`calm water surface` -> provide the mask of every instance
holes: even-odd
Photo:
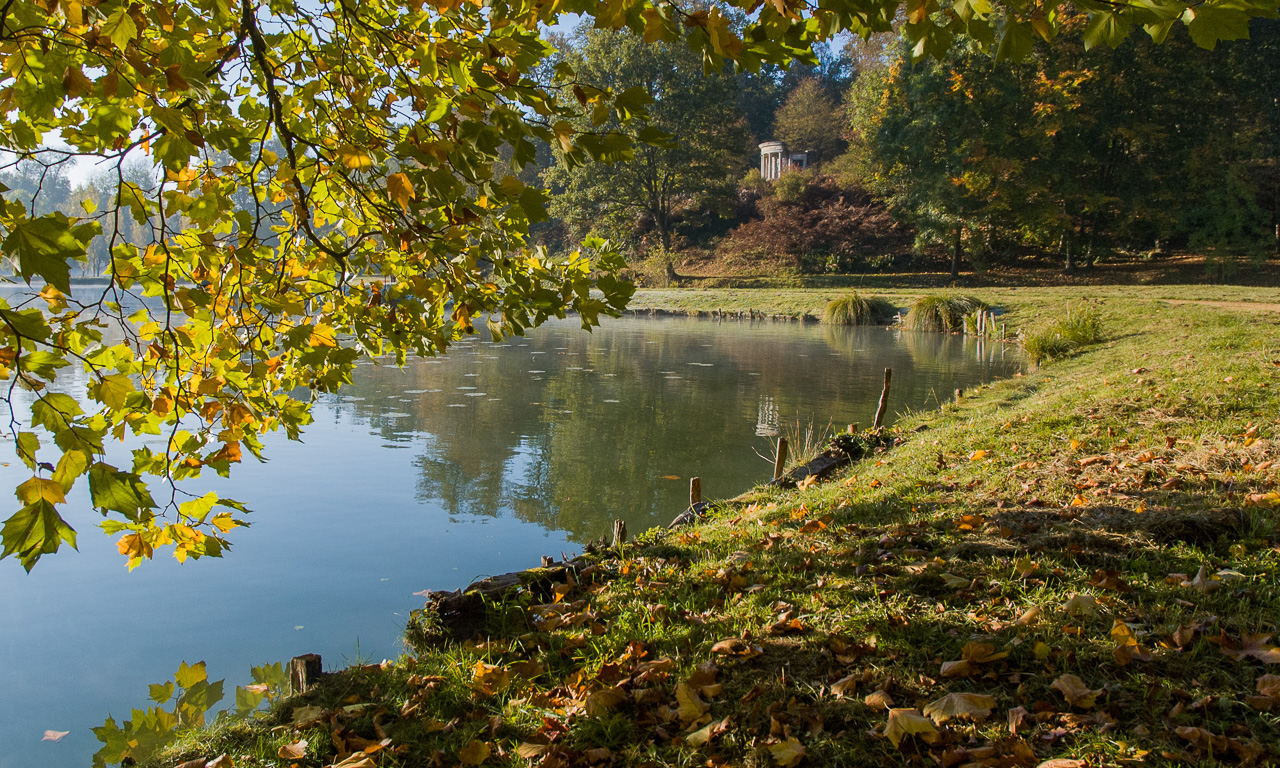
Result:
[[[761,459],[781,424],[871,423],[885,366],[894,370],[890,413],[933,407],[946,393],[1014,372],[1022,361],[1013,354],[957,337],[792,324],[630,319],[613,321],[589,335],[574,320],[549,324],[526,338],[462,344],[443,359],[412,362],[406,369],[363,364],[350,387],[320,403],[302,444],[268,440],[269,463],[236,466],[230,481],[213,478],[204,486],[245,502],[254,510],[252,528],[232,531],[234,550],[225,557],[178,564],[166,557],[127,573],[112,541],[95,529],[82,484],[69,499],[81,549],[45,558],[28,576],[12,558],[0,564],[0,768],[86,765],[99,744],[88,729],[146,704],[146,684],[168,680],[181,662],[207,661],[211,679],[227,678],[227,691],[248,681],[248,667],[309,652],[322,653],[327,667],[397,656],[404,620],[421,602],[414,591],[458,588],[480,577],[537,565],[540,556],[576,552],[622,517],[632,532],[667,523],[687,505],[688,477],[701,476],[708,497],[730,497],[769,477],[771,467]],[[0,487],[12,488],[28,474],[5,453]],[[45,729],[72,732],[59,743],[40,741]]]

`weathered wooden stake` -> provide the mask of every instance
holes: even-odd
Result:
[[[856,434],[858,430],[858,423],[853,423],[848,425],[847,429],[850,434]]]
[[[1001,323],[1000,339],[1003,341],[1007,339],[1007,323]]]
[[[884,374],[883,388],[874,420],[873,425],[873,431],[881,428],[884,415],[887,409],[887,405],[892,374],[891,368],[886,368]]]
[[[616,518],[613,522],[613,546],[617,547],[625,544],[628,538],[627,526],[624,520]]]
[[[322,671],[322,657],[317,654],[305,654],[291,659],[289,664],[290,676],[290,686],[292,694],[297,695],[303,693],[316,683]]]
[[[961,400],[963,395],[963,389],[958,387],[955,391],[955,398],[958,403]]]
[[[785,437],[778,437],[773,478],[775,481],[781,479],[783,475],[783,470],[786,464],[788,448],[788,443]]]
[[[700,477],[693,477],[690,481],[690,507],[694,506],[702,501],[702,490]]]

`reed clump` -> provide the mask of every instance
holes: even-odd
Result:
[[[909,330],[937,332],[950,332],[963,330],[966,316],[989,309],[989,305],[976,297],[963,295],[937,294],[920,298],[912,305],[904,320],[904,327]]]
[[[1069,356],[1082,347],[1097,343],[1103,339],[1104,333],[1102,320],[1097,310],[1089,307],[1069,306],[1063,316],[1042,327],[1022,332],[1022,344],[1029,359],[1036,364]]]
[[[829,302],[823,312],[822,321],[829,324],[840,325],[866,325],[881,322],[892,316],[896,310],[894,306],[884,298],[863,296],[854,291]]]

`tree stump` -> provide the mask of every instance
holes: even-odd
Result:
[[[322,657],[317,654],[305,654],[291,659],[289,664],[290,678],[290,689],[293,695],[304,693],[315,684],[322,672]]]

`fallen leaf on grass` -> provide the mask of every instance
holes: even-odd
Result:
[[[472,740],[458,752],[458,757],[464,765],[473,766],[479,766],[485,762],[491,754],[492,750],[491,746],[486,742],[478,740]]]
[[[967,660],[942,662],[940,676],[951,678],[954,677],[966,677],[972,674],[975,670],[975,666]]]
[[[1085,595],[1078,594],[1072,596],[1063,606],[1064,610],[1069,614],[1073,616],[1081,616],[1096,617],[1099,613],[1098,603],[1096,599],[1089,595]]]
[[[846,676],[830,686],[831,692],[839,698],[843,698],[856,692],[857,686],[861,679],[861,674]]]
[[[1219,645],[1222,653],[1236,660],[1242,660],[1246,657],[1251,657],[1265,663],[1280,663],[1280,649],[1267,643],[1271,636],[1259,634],[1251,635],[1245,635],[1238,641],[1232,640],[1223,631],[1218,638],[1210,638],[1210,641]]]
[[[587,696],[585,700],[585,710],[588,716],[595,717],[602,717],[628,699],[629,695],[619,687],[611,687],[596,691]]]
[[[307,705],[294,708],[291,724],[296,727],[305,727],[315,723],[326,718],[326,713],[324,709],[318,706]]]
[[[688,726],[698,722],[710,710],[710,705],[703,701],[688,683],[682,682],[677,685],[675,693],[678,704],[677,713],[681,720],[683,725]]]
[[[308,744],[307,740],[303,739],[289,744],[283,745],[278,749],[278,756],[290,760],[298,760],[305,756]]]
[[[874,709],[892,709],[893,701],[890,695],[884,689],[879,689],[867,695],[864,699],[864,704]]]
[[[349,756],[337,763],[325,767],[327,768],[377,768],[376,764],[367,754],[361,753],[356,753]]]
[[[1247,696],[1245,700],[1250,707],[1258,711],[1266,711],[1280,704],[1280,676],[1268,674],[1259,677],[1256,682],[1257,695]]]
[[[978,722],[985,720],[990,716],[996,703],[994,697],[982,694],[960,692],[949,694],[924,706],[923,714],[933,720],[936,724],[941,725],[952,719],[966,719]]]
[[[762,654],[763,650],[757,645],[749,644],[745,641],[739,638],[730,638],[718,642],[712,646],[711,652],[724,655],[736,656],[746,658],[751,658]]]
[[[1039,619],[1042,613],[1042,608],[1038,606],[1032,606],[1027,610],[1017,619],[1015,623],[1020,626],[1027,626],[1035,624]]]
[[[1036,719],[1022,706],[1010,709],[1007,716],[1009,732],[1016,737],[1021,732],[1032,728],[1036,723]]]
[[[1045,761],[1039,764],[1036,768],[1084,768],[1086,761],[1077,759],[1072,759],[1058,758]]]
[[[1051,687],[1059,691],[1070,705],[1086,709],[1093,707],[1097,697],[1102,691],[1089,689],[1079,677],[1071,674],[1064,674],[1052,683]]]
[[[1114,570],[1096,569],[1089,582],[1090,586],[1108,590],[1127,593],[1133,591],[1131,587],[1122,579],[1119,572]]]
[[[914,708],[902,708],[900,709],[891,709],[884,730],[884,734],[896,748],[906,736],[918,736],[927,743],[935,743],[939,737],[938,732],[933,723]]]
[[[798,740],[793,737],[784,741],[769,745],[769,750],[778,768],[793,768],[799,764],[805,755],[805,748]]]
[[[479,694],[486,696],[490,696],[506,687],[510,681],[511,672],[497,665],[489,665],[478,661],[473,669],[474,675],[470,687]]]
[[[1212,575],[1208,574],[1206,566],[1201,565],[1195,577],[1188,581],[1181,582],[1181,587],[1193,588],[1202,592],[1209,592],[1217,589],[1222,586],[1221,579],[1216,575]]]
[[[525,759],[532,759],[543,755],[551,749],[551,745],[547,744],[537,744],[524,742],[517,745],[516,752],[518,756]]]
[[[719,721],[712,721],[702,728],[685,736],[685,741],[690,745],[696,747],[702,746],[710,742],[717,736],[728,730],[730,721],[728,717]]]

